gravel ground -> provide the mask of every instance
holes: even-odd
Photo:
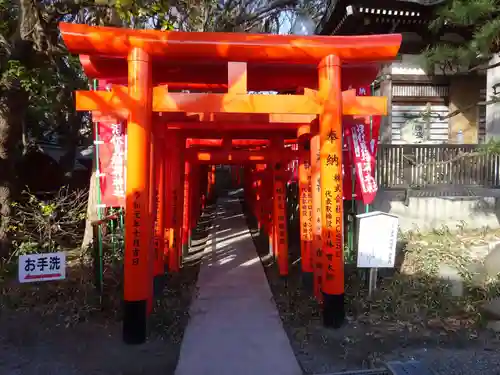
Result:
[[[105,306],[104,311],[93,310],[90,305],[76,303],[89,300],[88,296],[81,296],[92,289],[69,279],[59,287],[51,287],[47,284],[33,286],[0,287],[0,375],[74,375],[87,374],[106,375],[173,374],[178,358],[183,333],[188,321],[188,311],[191,298],[196,291],[198,264],[194,261],[178,275],[169,277],[163,298],[155,310],[150,326],[151,334],[147,343],[140,346],[125,346],[121,340],[121,325],[116,301]],[[286,283],[278,277],[275,267],[264,262],[265,270],[286,331],[305,374],[325,374],[339,371],[379,367],[381,361],[418,359],[429,365],[437,375],[500,374],[500,342],[497,335],[480,328],[452,329],[440,326],[434,328],[428,325],[421,327],[410,326],[393,319],[367,319],[354,299],[349,300],[349,321],[341,330],[327,330],[322,327],[318,305],[301,286],[298,244],[291,241],[290,251],[291,259],[290,275]],[[205,227],[196,233],[196,246],[191,254],[196,260],[211,219],[205,217]],[[248,223],[253,230],[255,242],[260,255],[264,257],[267,251],[267,239],[257,235],[251,217]]]
[[[202,223],[194,234],[194,245],[190,252],[190,260],[178,275],[169,275],[163,297],[159,300],[150,320],[150,332],[148,342],[138,346],[123,345],[120,318],[120,286],[116,285],[109,293],[114,297],[106,301],[103,309],[95,309],[98,305],[91,302],[92,286],[83,284],[81,276],[77,276],[74,271],[68,269],[68,279],[58,285],[53,283],[22,285],[14,283],[10,286],[0,284],[0,375],[125,375],[156,374],[169,375],[174,373],[177,363],[184,331],[189,319],[189,306],[196,289],[196,284],[199,267],[199,255],[206,239],[211,220],[208,212],[202,219]]]
[[[247,217],[259,254],[263,260],[265,270],[286,331],[296,355],[303,369],[305,374],[324,374],[343,371],[367,369],[380,367],[381,362],[393,360],[420,360],[434,370],[437,375],[465,375],[482,373],[481,375],[500,374],[500,341],[497,334],[479,327],[458,327],[452,328],[448,325],[439,324],[434,327],[430,323],[419,327],[396,319],[382,316],[368,318],[371,312],[362,311],[357,301],[347,294],[348,314],[348,322],[339,330],[329,330],[322,327],[320,307],[301,286],[300,273],[300,246],[291,237],[290,246],[290,273],[286,282],[279,277],[275,265],[266,260],[268,246],[266,236],[260,236],[255,228],[254,218]],[[293,229],[290,233],[296,233],[299,229]]]
[[[122,343],[121,323],[115,320],[111,321],[101,316],[90,316],[87,321],[66,327],[66,311],[59,316],[55,313],[45,316],[36,312],[24,311],[2,310],[0,317],[0,374],[46,375],[115,374],[132,375],[160,373],[165,374],[173,374],[178,358],[183,332],[188,320],[188,309],[196,280],[197,270],[195,266],[183,270],[181,274],[168,280],[169,285],[161,302],[156,308],[150,323],[150,338],[146,344],[138,346],[128,346]]]

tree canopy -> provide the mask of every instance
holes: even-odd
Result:
[[[227,31],[279,33],[287,26],[290,30],[295,12],[302,9],[315,17],[320,17],[324,9],[324,2],[320,0],[0,0],[0,256],[8,252],[7,228],[15,192],[20,191],[16,186],[17,176],[16,165],[29,148],[31,143],[56,137],[66,152],[60,163],[70,175],[73,169],[77,144],[88,140],[90,120],[86,114],[75,112],[73,92],[77,89],[85,89],[89,84],[76,58],[68,54],[59,35],[58,23],[62,21],[93,25],[190,31]]]
[[[445,32],[459,32],[464,35],[466,40],[440,41],[428,48],[424,53],[426,63],[430,66],[439,65],[445,72],[473,71],[490,68],[489,62],[491,58],[499,53],[500,49],[500,3],[496,0],[449,0],[437,10],[436,17],[430,25],[431,32],[441,35]]]

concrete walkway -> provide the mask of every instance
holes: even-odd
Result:
[[[255,248],[238,200],[234,197],[219,199],[212,238],[207,245],[206,252],[200,271],[198,282],[198,294],[193,301],[190,312],[191,317],[183,339],[179,361],[175,375],[301,375],[301,371],[281,322],[261,263]]]

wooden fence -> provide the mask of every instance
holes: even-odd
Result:
[[[449,144],[429,145],[406,145],[380,144],[377,153],[376,178],[379,186],[383,188],[421,188],[434,186],[453,185],[491,187],[500,187],[500,155],[486,154],[476,145],[453,145]]]

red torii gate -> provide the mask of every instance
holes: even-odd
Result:
[[[126,120],[128,137],[126,195],[124,282],[124,339],[131,344],[145,341],[148,305],[152,292],[152,276],[151,265],[152,209],[151,170],[156,164],[151,148],[153,127],[153,113],[162,113],[167,129],[189,131],[220,129],[231,131],[238,128],[253,129],[265,128],[276,131],[295,130],[319,119],[317,129],[311,129],[311,173],[313,177],[319,173],[321,184],[321,234],[316,234],[321,243],[318,255],[324,263],[320,275],[320,285],[323,296],[323,314],[325,326],[339,326],[344,319],[343,236],[342,209],[342,115],[386,115],[386,98],[372,97],[360,98],[342,93],[341,74],[348,74],[348,83],[355,85],[356,80],[372,80],[377,70],[354,65],[393,59],[397,54],[401,41],[401,35],[331,37],[317,36],[291,36],[254,34],[163,32],[147,30],[134,30],[61,23],[60,27],[63,39],[70,52],[79,54],[88,77],[105,79],[115,84],[110,91],[78,91],[76,97],[77,109]],[[307,88],[302,95],[249,95],[248,90],[291,90],[296,93],[301,88]],[[171,92],[187,88],[191,93]],[[315,164],[317,150],[319,154],[319,165]],[[312,203],[314,208],[316,195],[312,193]],[[179,165],[174,170],[180,172]]]

